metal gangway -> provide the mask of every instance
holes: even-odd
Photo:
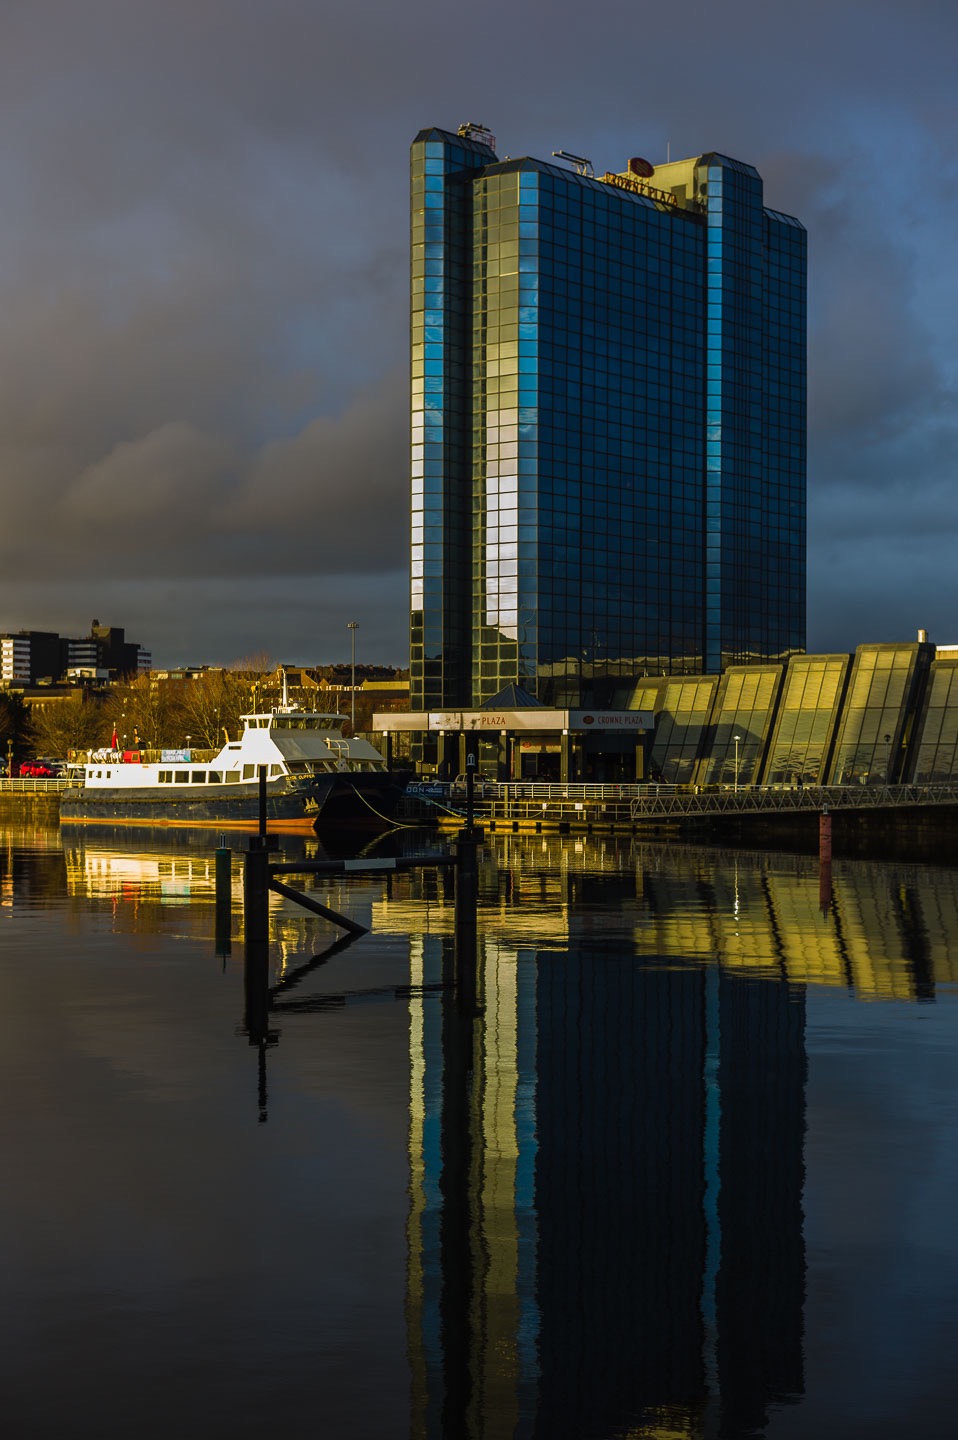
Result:
[[[631,814],[634,819],[741,814],[765,814],[909,808],[958,804],[958,782],[918,784],[852,784],[820,786],[734,786],[717,789],[702,787],[681,790],[677,787],[658,787],[660,793],[645,793],[631,800]]]
[[[476,815],[485,821],[536,820],[560,821],[598,819],[631,824],[715,816],[777,814],[873,810],[958,805],[958,782],[911,784],[863,784],[784,786],[694,786],[674,784],[511,782],[486,787],[483,797],[476,800]],[[457,801],[445,802],[451,809]]]

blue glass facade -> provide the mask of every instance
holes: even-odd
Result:
[[[479,705],[516,682],[550,705],[627,705],[637,676],[710,672],[735,662],[780,659],[804,647],[804,333],[805,233],[798,223],[763,209],[761,180],[753,169],[713,155],[656,171],[653,186],[624,175],[599,178],[530,159],[497,161],[491,137],[466,126],[461,134],[423,130],[412,146],[412,485],[411,708]]]

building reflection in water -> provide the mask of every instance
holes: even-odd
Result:
[[[772,1407],[800,1399],[803,1392],[805,1000],[808,985],[840,987],[862,1000],[933,1001],[938,986],[956,982],[953,937],[958,931],[958,872],[838,861],[826,886],[809,858],[613,841],[503,836],[485,851],[480,881],[477,1006],[459,1004],[453,989],[453,908],[446,881],[434,872],[403,872],[352,894],[377,933],[408,936],[410,1072],[407,1328],[412,1378],[411,1435],[433,1437],[736,1437],[762,1434]],[[67,892],[134,910],[149,900],[156,908],[135,925],[160,925],[163,905],[183,900],[182,884],[211,896],[210,860],[143,856],[137,873],[128,854],[86,842],[67,852]],[[290,985],[314,928],[302,918],[277,915],[257,994]],[[275,1011],[256,1011],[264,1056]],[[0,864],[0,894],[13,868]]]
[[[486,860],[480,921],[478,1015],[461,1016],[451,995],[414,994],[411,1004],[409,1309],[414,1435],[736,1437],[762,1434],[772,1406],[800,1400],[803,1389],[805,1045],[806,984],[849,987],[861,998],[931,999],[937,983],[954,979],[946,948],[932,937],[957,932],[958,878],[913,868],[838,864],[826,913],[821,911],[817,868],[808,859],[643,846],[554,845],[531,840],[510,843]],[[411,940],[412,985],[434,984],[451,966],[448,917],[433,914],[433,933]],[[401,913],[422,903],[412,879],[385,898],[375,924],[398,929]],[[506,941],[509,928],[528,934],[529,943]]]

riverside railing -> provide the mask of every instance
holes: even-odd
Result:
[[[0,779],[0,793],[22,793],[29,792],[52,793],[62,791],[77,782],[66,777],[41,778],[25,777],[8,778],[4,777]]]
[[[958,782],[899,785],[847,785],[784,787],[694,787],[663,784],[658,785],[527,782],[498,784],[491,794],[489,785],[477,807],[484,820],[536,819],[565,820],[592,818],[620,822],[721,815],[903,808],[958,805]],[[454,798],[447,802],[450,807],[457,805]]]

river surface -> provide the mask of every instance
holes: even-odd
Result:
[[[433,868],[284,879],[370,931],[332,951],[338,931],[281,896],[271,896],[269,953],[244,947],[240,840],[234,837],[231,923],[216,925],[214,833],[0,828],[0,1283],[0,1416],[12,1440],[321,1438],[325,1440],[545,1440],[948,1437],[955,1433],[953,1355],[958,1309],[958,869],[837,861],[825,876],[810,857],[597,839],[498,836],[481,851],[475,964],[456,963],[452,871]],[[442,850],[444,841],[415,831],[368,846],[368,857]],[[323,859],[335,843],[284,838],[281,859]]]

